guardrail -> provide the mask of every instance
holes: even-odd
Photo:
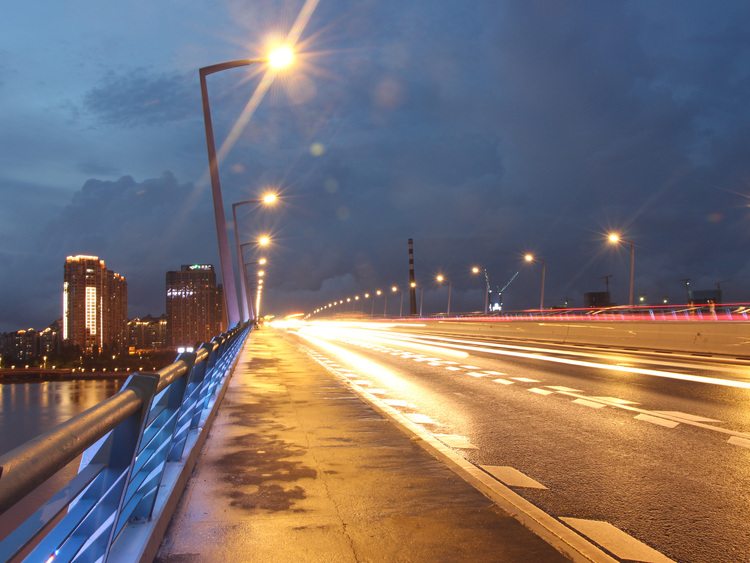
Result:
[[[712,321],[749,321],[750,303],[735,303],[710,306],[704,305],[687,305],[673,306],[667,305],[645,306],[615,306],[602,308],[535,309],[514,311],[480,312],[425,315],[421,317],[386,317],[355,312],[332,314],[325,316],[308,315],[305,320],[325,320],[329,318],[340,319],[345,318],[352,319],[383,320],[389,322],[396,320],[414,321],[429,320],[498,321],[502,322],[535,320],[548,321],[572,321],[576,320],[597,321]]]
[[[182,353],[174,363],[154,373],[132,375],[117,394],[53,429],[0,457],[0,513],[4,512],[71,461],[82,455],[79,471],[62,489],[0,543],[0,559],[6,561],[23,556],[24,560],[37,562],[110,561],[118,558],[129,561],[141,559],[148,540],[137,528],[153,527],[156,512],[162,512],[169,498],[179,497],[187,476],[166,484],[165,474],[170,463],[179,465],[189,473],[215,413],[217,400],[251,327],[243,324],[200,346],[197,352]]]

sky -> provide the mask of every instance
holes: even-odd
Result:
[[[197,69],[226,61],[264,57],[271,46],[296,36],[294,64],[279,73],[222,158],[220,169],[229,241],[249,242],[270,233],[262,313],[309,312],[332,301],[408,283],[408,238],[414,239],[415,269],[426,315],[446,310],[448,289],[434,280],[439,273],[451,280],[451,312],[483,310],[484,277],[470,273],[473,265],[486,270],[493,289],[520,272],[504,292],[504,308],[516,310],[539,307],[543,263],[523,261],[528,251],[545,262],[545,306],[583,306],[583,292],[604,291],[606,275],[614,302],[628,303],[630,246],[609,244],[605,236],[614,230],[635,247],[634,293],[650,303],[685,302],[685,278],[693,289],[714,289],[720,281],[726,302],[750,302],[750,4],[743,0],[634,0],[629,2],[506,0],[266,0],[159,1],[39,0],[6,5],[0,28],[0,332],[45,327],[62,316],[63,265],[68,255],[97,255],[128,280],[129,318],[165,312],[165,273],[196,262],[220,266]],[[267,70],[263,63],[209,75],[208,86],[217,146],[225,143]],[[237,226],[232,224],[232,203],[261,197],[270,189],[281,196],[277,206],[240,205]],[[312,13],[293,28],[304,5]],[[261,256],[249,244],[248,262]],[[381,299],[364,305],[383,311]],[[388,313],[397,313],[393,293]]]

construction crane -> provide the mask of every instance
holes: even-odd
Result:
[[[492,303],[490,309],[493,312],[500,312],[502,309],[502,294],[507,288],[514,280],[518,276],[519,272],[517,271],[510,279],[501,289],[497,285],[497,300],[492,300]]]

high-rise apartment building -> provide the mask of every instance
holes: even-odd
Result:
[[[167,341],[172,348],[191,347],[210,340],[224,331],[223,291],[216,283],[216,274],[212,265],[206,264],[195,264],[193,265],[182,265],[180,271],[168,271],[166,277]]]
[[[107,269],[104,261],[95,256],[78,255],[67,257],[64,270],[63,323],[63,339],[66,345],[79,345],[83,351],[90,352],[96,347],[100,349],[105,345],[125,346],[127,341],[127,283],[124,277]]]

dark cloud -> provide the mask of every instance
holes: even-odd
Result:
[[[231,203],[257,197],[269,186],[279,186],[287,197],[275,210],[242,208],[238,227],[242,241],[267,231],[273,233],[264,306],[277,313],[310,309],[333,299],[402,284],[408,279],[407,239],[414,238],[418,281],[425,287],[425,312],[442,310],[447,292],[432,281],[439,271],[452,278],[452,310],[477,310],[483,306],[483,278],[469,273],[472,264],[487,268],[493,287],[520,273],[505,295],[508,308],[536,307],[541,281],[540,265],[522,261],[527,250],[546,260],[546,304],[582,304],[584,291],[604,290],[603,276],[610,275],[614,300],[627,301],[630,248],[609,246],[604,235],[614,228],[636,244],[635,293],[646,293],[651,301],[685,299],[682,278],[692,278],[694,287],[707,289],[723,279],[727,300],[748,300],[750,162],[750,45],[744,25],[750,10],[743,2],[688,2],[677,9],[667,3],[452,2],[369,0],[320,3],[309,25],[309,53],[298,67],[279,77],[220,166],[226,212],[231,218]],[[59,202],[46,213],[59,213],[39,237],[39,256],[13,259],[17,267],[49,268],[71,253],[95,253],[127,277],[131,288],[131,315],[163,311],[163,272],[184,262],[217,262],[213,210],[204,171],[206,160],[197,66],[185,73],[148,67],[108,74],[84,95],[84,107],[96,131],[129,132],[149,129],[142,142],[166,155],[163,168],[181,171],[140,182],[126,176],[115,181],[89,180],[61,213]],[[212,74],[208,83],[218,144],[228,135],[259,80],[257,67]],[[264,37],[276,3],[237,1],[230,9],[250,37]],[[136,168],[126,155],[104,155],[93,149],[75,160],[91,177],[104,178]],[[47,293],[58,291],[60,272],[57,267]]]
[[[84,95],[83,103],[87,111],[98,116],[101,123],[118,125],[127,127],[150,126],[183,120],[194,116],[200,100],[197,87],[197,74],[157,73],[147,68],[138,68],[123,74],[110,72],[101,80],[99,85],[93,88]]]

